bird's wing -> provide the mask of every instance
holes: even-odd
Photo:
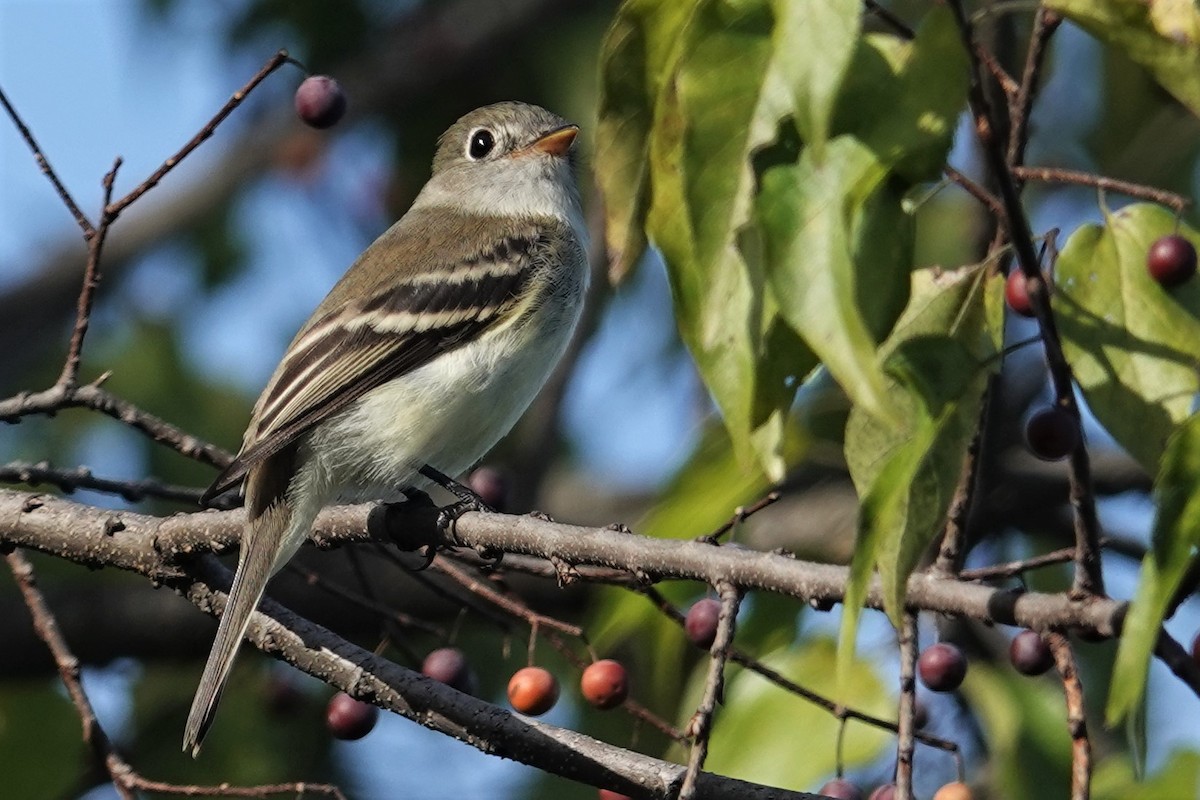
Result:
[[[488,238],[475,232],[497,227],[452,220],[433,233],[410,213],[360,257],[293,340],[256,405],[240,453],[205,493],[206,500],[238,484],[252,467],[297,441],[298,437],[372,389],[420,367],[442,354],[520,316],[538,298],[534,283],[540,281],[563,241],[565,224],[549,219],[501,226],[509,235]],[[423,254],[419,263],[396,263],[381,271],[364,262],[415,252]]]

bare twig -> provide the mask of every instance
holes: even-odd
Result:
[[[904,613],[899,634],[900,686],[899,699],[896,774],[896,800],[910,800],[913,796],[913,762],[915,746],[916,714],[916,683],[915,676],[918,647],[917,615],[910,611]]]
[[[1068,732],[1072,740],[1071,800],[1088,800],[1090,793],[1091,759],[1091,745],[1087,730],[1083,689],[1075,659],[1068,639],[1059,632],[1050,632],[1043,635],[1054,657],[1056,667],[1062,681],[1066,703]]]
[[[247,95],[272,73],[287,63],[296,63],[288,54],[286,50],[280,50],[270,58],[258,72],[240,89],[233,94],[230,98],[199,132],[140,184],[123,197],[114,202],[106,204],[105,213],[111,220],[115,220],[121,212],[155,186],[173,169],[205,141],[213,135],[216,129],[245,99]]]
[[[952,0],[949,4],[956,18],[971,64],[969,99],[976,123],[976,131],[999,189],[1009,232],[1039,325],[1057,405],[1069,414],[1077,425],[1081,425],[1079,409],[1074,394],[1071,368],[1064,355],[1029,224],[1022,207],[1017,186],[1007,161],[1004,143],[999,135],[1005,124],[986,99],[971,26],[960,0]],[[1075,576],[1072,592],[1079,597],[1104,594],[1104,587],[1100,564],[1100,530],[1090,472],[1090,459],[1085,440],[1081,435],[1069,461],[1070,499],[1073,510],[1077,552]]]
[[[23,483],[31,486],[52,485],[69,495],[81,489],[116,495],[130,502],[138,502],[149,498],[169,500],[194,505],[198,503],[204,490],[167,484],[156,479],[122,480],[98,477],[86,466],[63,469],[52,468],[46,461],[33,464],[18,461],[0,465],[0,483],[16,484]],[[236,495],[228,494],[214,500],[213,506],[229,508],[234,505],[220,505],[228,501],[241,502]]]
[[[1180,213],[1190,205],[1191,201],[1182,195],[1158,188],[1070,169],[1042,167],[1014,166],[1012,171],[1014,176],[1024,181],[1034,181],[1080,185],[1108,192],[1113,192],[1165,205]]]
[[[980,449],[990,407],[993,381],[989,380],[987,389],[981,403],[975,430],[967,448],[957,484],[947,514],[947,519],[934,568],[945,574],[954,574],[960,569],[965,553],[966,530],[972,507],[977,479]]]
[[[1003,223],[1004,219],[1004,207],[996,197],[976,182],[955,168],[947,164],[943,169],[944,174],[952,181],[990,210],[998,222]]]
[[[1012,103],[1012,120],[1007,155],[1008,164],[1013,168],[1023,163],[1028,136],[1030,116],[1037,91],[1049,41],[1061,22],[1061,17],[1054,12],[1041,7],[1035,15],[1020,86]]]
[[[80,208],[63,184],[47,159],[33,135],[5,94],[0,88],[0,103],[29,147],[40,170],[49,180],[63,203],[76,221],[87,240],[96,233],[93,225]]]
[[[712,543],[717,543],[721,537],[760,511],[772,505],[782,498],[780,491],[773,490],[748,507],[738,507],[729,520],[710,533],[696,540]]]
[[[710,650],[710,660],[701,700],[687,728],[687,732],[693,739],[686,772],[679,794],[679,800],[693,800],[696,794],[697,780],[706,760],[709,737],[717,704],[722,701],[724,686],[724,670],[736,628],[736,617],[742,593],[729,581],[720,581],[715,585],[720,597],[721,605],[716,634]]]

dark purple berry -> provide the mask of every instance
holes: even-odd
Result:
[[[1064,459],[1073,452],[1079,441],[1079,425],[1075,418],[1065,410],[1057,406],[1051,406],[1038,411],[1029,418],[1026,427],[1026,438],[1029,449],[1034,455],[1043,460],[1052,461]]]
[[[508,505],[509,486],[508,481],[501,472],[491,467],[481,466],[471,473],[468,480],[469,487],[481,498],[486,505],[495,511],[500,512],[505,511]]]
[[[842,778],[836,778],[826,783],[820,788],[818,793],[839,800],[863,800],[863,795],[860,789],[854,784]]]
[[[326,714],[326,724],[332,735],[339,739],[348,740],[356,740],[362,738],[372,731],[377,721],[379,708],[351,697],[343,692],[339,692],[330,699]]]
[[[1147,254],[1147,268],[1150,274],[1157,282],[1166,287],[1174,287],[1187,281],[1197,272],[1197,251],[1190,241],[1178,235],[1162,236],[1153,242]]]
[[[459,649],[451,647],[437,649],[429,653],[423,661],[421,671],[424,675],[468,694],[472,693],[474,680],[469,664],[464,654]]]
[[[1052,653],[1043,638],[1033,630],[1025,630],[1018,634],[1012,641],[1010,645],[1010,660],[1015,669],[1025,675],[1034,676],[1043,674],[1053,666],[1054,662]]]
[[[705,598],[696,602],[688,611],[685,620],[685,631],[688,638],[698,647],[705,649],[709,649],[715,639],[721,606],[717,600],[710,598]]]
[[[931,646],[921,653],[918,659],[918,673],[921,680],[930,690],[941,692],[947,692],[955,690],[961,685],[967,670],[966,658],[956,646],[941,641]]]
[[[345,113],[347,105],[346,95],[337,81],[329,76],[315,75],[305,79],[295,91],[294,104],[296,112],[302,121],[314,128],[325,129],[337,123]]]

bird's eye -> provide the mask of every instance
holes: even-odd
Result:
[[[471,158],[477,160],[482,159],[490,153],[495,145],[495,140],[493,134],[486,128],[475,129],[469,136],[468,153]]]

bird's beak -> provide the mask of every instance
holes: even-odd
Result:
[[[579,131],[579,126],[572,124],[568,124],[543,135],[531,144],[528,149],[560,157],[565,156],[571,147]]]

